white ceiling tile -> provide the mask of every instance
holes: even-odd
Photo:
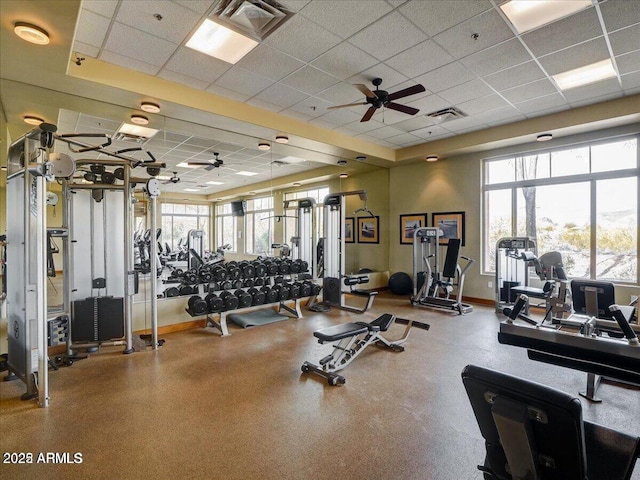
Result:
[[[367,132],[367,134],[375,138],[382,139],[386,139],[386,138],[402,134],[402,130],[394,127],[389,126],[385,126],[378,129]]]
[[[518,40],[514,38],[503,43],[466,57],[460,62],[472,71],[481,76],[488,75],[532,60],[531,56]]]
[[[511,106],[504,107],[477,114],[476,116],[478,120],[492,126],[500,125],[505,123],[509,123],[525,119],[526,117],[519,112],[515,107]]]
[[[93,58],[97,58],[98,54],[100,50],[99,47],[94,46],[83,43],[84,42],[74,41],[73,46],[74,51]]]
[[[195,89],[202,90],[206,89],[209,83],[204,81],[187,76],[180,73],[164,69],[159,72],[157,76],[161,78],[185,85]]]
[[[253,97],[248,100],[245,103],[270,111],[279,112],[283,109],[282,106],[271,103],[255,97]]]
[[[599,8],[601,9],[605,25],[608,31],[612,32],[619,29],[633,24],[640,23],[640,9],[637,0],[610,0],[606,2],[599,3]]]
[[[436,93],[466,82],[471,81],[476,76],[459,62],[453,62],[449,64],[415,78],[415,81],[425,86],[426,90]]]
[[[601,37],[596,39],[583,43],[549,55],[545,56],[539,58],[540,63],[550,76],[603,60],[609,58],[609,53],[604,39]]]
[[[327,107],[332,106],[333,104],[324,100],[314,97],[308,97],[302,101],[288,108],[287,111],[294,111],[313,118],[323,115],[327,112]]]
[[[166,0],[138,0],[121,2],[115,20],[152,35],[169,41],[175,44],[181,44],[193,29],[201,16],[192,10]],[[159,21],[153,15],[161,15],[163,20]]]
[[[386,125],[396,125],[400,122],[412,117],[411,115],[388,108],[379,109],[378,120]],[[397,102],[393,102],[399,104],[404,105],[404,99]]]
[[[471,116],[468,117],[458,118],[439,124],[444,128],[452,132],[463,132],[467,131],[471,129],[480,129],[486,127],[486,126],[481,120]]]
[[[424,73],[435,69],[453,61],[455,59],[432,40],[427,40],[386,60],[385,63],[409,78],[412,78]],[[420,62],[415,60],[420,58]]]
[[[550,80],[546,79],[537,80],[533,82],[510,89],[502,91],[501,93],[507,100],[513,104],[515,104],[533,99],[539,97],[543,97],[557,92],[557,90]]]
[[[103,60],[103,61],[128,68],[132,70],[136,70],[147,74],[154,75],[159,71],[159,67],[155,65],[151,65],[141,61],[127,57],[105,50],[100,54],[99,59]]]
[[[640,49],[640,23],[621,30],[616,31],[609,36],[614,55],[619,55]]]
[[[413,25],[407,22],[405,18],[396,12],[392,12],[361,31],[349,39],[350,42],[371,55],[380,60],[385,60],[396,54],[421,42],[427,39],[426,35]]]
[[[353,76],[371,67],[377,63],[376,59],[368,54],[347,42],[342,42],[312,62],[313,66],[338,78],[343,80]]]
[[[233,65],[187,47],[180,47],[167,63],[165,64],[164,69],[180,73],[189,77],[198,79],[208,84],[212,83],[228,70]]]
[[[616,57],[616,62],[620,75],[626,74],[640,70],[640,49],[632,52]]]
[[[321,119],[321,117],[317,117],[319,118],[313,118],[313,119],[309,121],[309,123],[314,125],[332,130],[336,128],[336,125],[333,124]]]
[[[75,39],[89,45],[101,47],[111,22],[108,18],[102,16],[85,9],[81,9],[77,27]]]
[[[531,100],[525,101],[520,103],[515,106],[520,112],[528,117],[532,117],[537,116],[544,112],[554,109],[558,111],[564,110],[569,108],[569,106],[565,99],[558,92],[547,96],[535,98]]]
[[[236,91],[245,95],[253,96],[273,84],[272,80],[271,80],[236,66],[227,71],[215,81],[215,85],[229,90]]]
[[[453,105],[459,104],[475,98],[482,97],[494,93],[491,88],[479,79],[476,79],[471,81],[440,92],[438,95],[448,101]]]
[[[409,133],[402,133],[402,134],[386,138],[385,140],[390,142],[400,147],[409,146],[418,143],[422,143],[423,139]]]
[[[174,2],[190,9],[202,15],[208,11],[214,2],[211,0],[173,0]]]
[[[164,65],[176,49],[178,45],[117,22],[113,24],[104,48],[109,51],[119,55],[128,57],[151,65],[160,66]]]
[[[256,97],[257,99],[268,102],[272,104],[279,105],[281,109],[289,107],[298,103],[305,99],[306,95],[285,85],[277,83],[272,85],[261,92]]]
[[[426,114],[437,111],[452,106],[451,102],[446,100],[438,95],[430,95],[421,98],[411,102],[408,102],[405,104],[420,110],[420,114]]]
[[[259,75],[278,81],[305,65],[304,63],[294,58],[264,44],[261,44],[250,52],[235,65]]]
[[[387,0],[385,1],[393,7],[396,8],[403,4],[407,2],[407,0]]]
[[[312,22],[300,15],[295,15],[265,40],[265,43],[304,62],[309,62],[332,48],[340,42],[340,38],[327,30]]]
[[[373,130],[381,128],[384,126],[383,124],[372,118],[372,119],[366,122],[360,122],[360,116],[357,121],[343,125],[341,131],[345,132],[354,136],[363,133]]]
[[[603,32],[599,22],[595,8],[591,7],[565,18],[524,34],[522,38],[534,55],[541,56],[602,36]]]
[[[366,111],[364,105],[359,112],[359,107],[331,110],[320,117],[318,119],[329,124],[336,126],[340,126],[354,122],[359,121]]]
[[[313,95],[339,83],[338,79],[319,70],[311,66],[305,66],[282,80],[281,83],[300,91]]]
[[[511,30],[495,10],[489,10],[433,37],[433,39],[455,57],[460,58],[485,49],[503,42],[515,36]],[[479,36],[475,39],[472,37],[477,34]]]
[[[431,141],[441,136],[449,134],[449,131],[438,125],[433,124],[426,127],[411,131],[410,133],[415,136]]]
[[[490,95],[474,99],[457,105],[459,109],[471,116],[475,116],[484,112],[504,107],[510,105],[503,98],[496,94]]]
[[[421,112],[414,116],[405,117],[405,119],[399,122],[394,124],[395,127],[405,131],[409,132],[423,128],[434,124],[431,118],[426,116],[425,114],[430,112]]]
[[[399,11],[408,19],[419,27],[431,37],[441,32],[478,14],[491,8],[491,4],[485,0],[457,0],[455,1],[432,1],[427,5],[422,1],[411,1],[400,7]]]
[[[595,83],[574,88],[563,92],[565,97],[571,106],[575,106],[580,102],[589,102],[593,103],[593,99],[599,99],[607,97],[619,97],[623,93],[617,78],[612,78]]]
[[[215,84],[213,84],[206,88],[206,92],[207,91],[213,94],[234,100],[242,102],[246,101],[251,96],[246,94],[245,94],[224,88]]]
[[[541,69],[533,60],[520,65],[506,69],[494,74],[483,77],[483,80],[496,90],[500,91],[535,81],[546,77]]]
[[[351,84],[352,83],[341,82],[325,90],[317,95],[319,97],[327,101],[331,104],[336,105],[359,102],[360,101],[365,101],[364,95]]]
[[[621,75],[621,80],[622,84],[625,94],[629,95],[639,93],[640,87],[640,70],[629,74]]]
[[[307,5],[311,0],[282,0],[278,3],[280,3],[286,7],[290,10],[294,12],[298,12],[299,11]]]
[[[119,0],[83,0],[82,4],[82,8],[99,14],[110,19],[114,13],[119,2]]]
[[[382,78],[384,87],[385,89],[392,88],[408,80],[408,78],[393,69],[384,63],[380,63],[350,78],[347,81],[352,84],[366,84],[371,90],[375,89],[371,83],[374,78]]]
[[[363,2],[360,0],[324,0],[320,2],[311,2],[301,10],[301,14],[335,34],[343,38],[349,37],[392,10],[390,6],[384,2],[379,1],[373,2]]]

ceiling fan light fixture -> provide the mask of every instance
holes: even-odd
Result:
[[[276,143],[284,144],[288,144],[289,142],[289,138],[285,135],[277,135],[275,138]]]
[[[28,115],[23,117],[23,120],[26,124],[34,126],[39,126],[42,122],[43,124],[44,120],[40,118],[35,116]]]
[[[160,111],[160,107],[158,104],[150,102],[143,102],[142,101],[140,109],[144,111],[150,113],[159,113]]]
[[[540,142],[548,141],[552,139],[553,137],[554,136],[550,133],[545,133],[537,136],[536,140]]]
[[[270,150],[271,146],[269,143],[265,142],[260,142],[258,145],[258,149],[265,151]]]
[[[39,45],[45,45],[49,44],[50,40],[48,32],[40,27],[39,26],[24,22],[16,22],[14,25],[14,33],[22,39],[28,42]]]
[[[437,155],[427,155],[425,159],[428,162],[435,162],[439,159]]]
[[[149,124],[149,122],[148,118],[142,115],[136,114],[132,114],[134,115],[131,115],[130,119],[132,123],[138,125],[142,125],[144,126]]]

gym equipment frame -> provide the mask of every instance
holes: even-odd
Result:
[[[517,296],[516,292],[512,292],[512,287],[529,287],[529,264],[527,259],[533,257],[537,257],[536,241],[528,237],[505,237],[498,240],[496,244],[496,251],[495,255],[496,259],[495,274],[495,309],[497,313],[502,312],[505,307],[513,305]]]
[[[466,272],[475,261],[467,257],[459,255],[460,239],[451,238],[446,246],[447,251],[442,273],[440,269],[439,252],[440,240],[442,233],[438,227],[420,227],[415,230],[413,242],[413,294],[410,300],[413,306],[432,307],[456,311],[461,315],[474,311],[471,305],[463,303],[462,298]],[[448,298],[454,286],[458,287],[455,298]],[[458,258],[465,260],[466,264],[461,268],[458,262]],[[425,280],[419,288],[419,281],[421,277]],[[439,290],[444,291],[443,296],[439,295]],[[458,282],[454,284],[453,279],[457,277]]]
[[[397,352],[405,351],[402,344],[406,342],[413,326],[427,330],[431,327],[428,324],[412,320],[398,319],[392,314],[384,313],[370,323],[362,322],[357,322],[341,324],[319,330],[313,333],[320,344],[335,342],[333,352],[319,361],[319,366],[305,361],[301,367],[302,373],[311,372],[327,379],[328,384],[333,386],[345,384],[346,380],[343,376],[335,373],[345,368],[367,347],[372,344]],[[394,322],[407,324],[402,338],[392,341],[383,337],[382,333],[387,332]]]
[[[356,284],[367,283],[368,276],[354,276],[345,275],[345,257],[346,251],[344,225],[345,221],[346,197],[356,195],[365,202],[365,207],[357,210],[371,213],[366,207],[367,193],[364,189],[327,195],[324,200],[324,250],[323,301],[332,306],[356,313],[363,313],[370,309],[378,292],[353,289],[347,292],[343,290],[343,284],[351,287]],[[360,308],[354,307],[346,304],[346,297],[347,293],[357,296],[366,297],[365,307]]]

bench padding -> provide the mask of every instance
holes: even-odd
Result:
[[[356,323],[347,323],[324,328],[315,332],[312,334],[322,342],[331,342],[343,339],[349,337],[362,334],[368,332],[368,328],[366,324]]]

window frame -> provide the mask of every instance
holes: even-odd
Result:
[[[177,251],[178,247],[173,244],[174,238],[173,232],[174,232],[175,217],[190,218],[196,218],[197,229],[204,230],[203,247],[204,251],[209,250],[211,242],[210,241],[210,232],[211,228],[210,224],[211,218],[211,205],[202,203],[179,203],[168,201],[160,203],[160,224],[163,229],[162,237],[164,242],[166,242],[164,223],[165,217],[171,217],[171,232],[170,234],[171,242],[170,246],[173,251]],[[187,207],[195,207],[196,213],[175,213],[175,205],[184,206],[186,211]],[[164,207],[172,204],[172,212],[164,212]],[[205,219],[207,228],[201,228],[201,218]],[[199,213],[200,207],[207,207],[207,213]]]
[[[247,200],[247,208],[245,212],[244,221],[245,240],[244,245],[245,253],[249,255],[256,255],[267,254],[270,252],[255,252],[256,239],[255,236],[256,214],[261,214],[266,213],[270,215],[268,230],[268,248],[269,250],[274,241],[274,221],[273,217],[275,216],[274,203],[274,196],[264,196],[262,197],[257,197]],[[255,209],[255,205],[258,201],[262,201],[266,199],[270,201],[270,207]],[[253,223],[253,227],[251,230],[251,237],[249,233],[248,223],[251,221]],[[251,250],[249,247],[249,240],[251,240]]]

